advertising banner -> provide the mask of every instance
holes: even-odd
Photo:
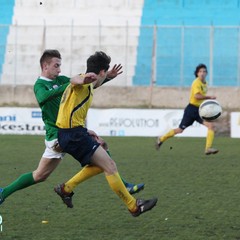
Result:
[[[88,113],[87,124],[88,128],[95,131],[98,135],[103,136],[160,136],[164,134],[172,128],[176,128],[178,127],[183,115],[183,110],[171,109],[162,110],[148,109],[90,109]],[[194,124],[186,129],[183,133],[178,135],[182,137],[206,137],[207,132],[207,128],[196,122]]]
[[[231,115],[231,137],[234,138],[240,138],[240,112],[232,112]]]
[[[143,136],[150,137],[161,136],[171,129],[178,127],[183,115],[183,110],[175,109],[167,109],[163,110],[157,109],[89,109],[87,120],[87,127],[90,129],[95,131],[99,136]],[[0,134],[30,134],[45,135],[45,128],[41,116],[41,112],[40,108],[20,108],[0,107]],[[206,137],[207,131],[206,127],[194,121],[194,124],[186,129],[183,133],[178,135],[180,137]],[[240,137],[240,113],[231,113],[231,137]]]
[[[38,108],[18,108],[0,107],[0,134],[33,134],[44,135],[45,133],[45,129],[44,124],[42,120],[41,110]]]

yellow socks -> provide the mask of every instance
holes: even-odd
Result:
[[[106,178],[111,188],[123,201],[131,212],[135,212],[137,209],[136,203],[136,199],[130,195],[130,194],[126,188],[118,173],[116,173],[112,175],[106,175]],[[68,193],[71,193],[76,186],[82,182],[98,174],[103,172],[104,171],[100,168],[96,166],[86,166],[68,181],[66,182],[64,187],[64,191]]]
[[[174,130],[172,128],[171,130],[160,138],[160,141],[163,142],[167,140],[169,138],[173,137],[175,134]]]
[[[123,201],[127,206],[128,208],[131,212],[135,212],[137,210],[136,203],[136,199],[130,195],[130,194],[127,190],[122,181],[118,173],[119,172],[117,172],[112,175],[106,175],[106,178],[111,188]]]
[[[79,172],[75,175],[68,181],[65,184],[64,190],[68,193],[71,193],[76,186],[82,182],[98,174],[103,172],[104,171],[100,168],[96,166],[92,166],[88,165],[89,166],[86,166]]]
[[[213,142],[214,136],[214,131],[209,129],[207,133],[206,144],[206,149],[211,148]]]

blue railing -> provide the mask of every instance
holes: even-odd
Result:
[[[144,1],[144,6],[143,10],[137,54],[137,63],[135,69],[135,74],[133,81],[133,85],[149,85],[153,79],[152,72],[153,61],[155,61],[156,70],[155,68],[156,75],[154,84],[162,86],[189,86],[194,78],[193,72],[196,66],[200,63],[205,63],[209,69],[209,77],[210,85],[219,86],[240,86],[239,74],[240,60],[240,4],[240,0],[230,1],[216,0],[208,1],[186,0],[178,1],[172,0],[170,1]],[[153,26],[157,27],[155,33]],[[154,60],[154,50],[156,55]],[[154,46],[154,38],[156,43]]]
[[[9,30],[9,26],[12,22],[14,5],[15,4],[15,0],[1,0],[0,11],[0,23],[1,27],[0,28],[0,76],[2,73],[2,67],[3,65],[6,48],[7,37]]]

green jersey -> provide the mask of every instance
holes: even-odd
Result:
[[[69,84],[69,80],[71,79],[65,76],[59,76],[54,79],[55,80],[48,79],[44,77],[39,77],[34,85],[34,90],[35,96],[42,111],[42,118],[45,125],[46,130],[46,134],[45,139],[48,141],[50,141],[57,138],[58,129],[56,125],[56,122],[60,103],[62,95],[64,91]]]

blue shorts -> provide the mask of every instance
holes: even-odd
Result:
[[[91,137],[88,132],[86,128],[80,126],[80,127],[65,129],[59,129],[58,132],[58,142],[63,151],[64,152],[68,153],[74,157],[75,159],[79,161],[82,166],[83,166],[91,164],[91,158],[93,154],[99,146],[100,144]]]
[[[191,104],[188,104],[184,111],[184,114],[181,122],[179,126],[179,128],[183,129],[183,130],[192,125],[194,122],[195,121],[200,122],[198,123],[203,124],[203,120],[202,119],[199,115],[199,111],[198,113],[199,107],[195,106]]]

